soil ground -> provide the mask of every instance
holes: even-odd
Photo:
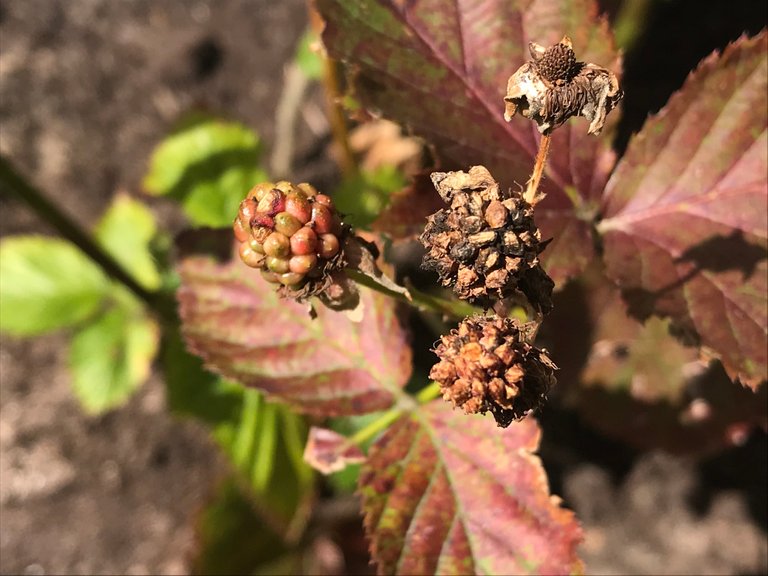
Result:
[[[0,150],[79,222],[91,227],[119,189],[137,193],[151,148],[166,134],[180,114],[193,107],[206,107],[254,127],[268,144],[275,140],[274,111],[280,95],[283,68],[306,24],[306,7],[302,1],[240,0],[3,0],[0,4]],[[84,415],[69,390],[65,335],[29,340],[0,339],[0,573],[7,574],[79,573],[186,574],[194,537],[189,522],[226,466],[202,427],[167,415],[162,383],[153,378],[126,406],[99,418]],[[588,572],[598,574],[765,574],[768,570],[766,539],[766,437],[756,434],[745,445],[703,462],[670,457],[658,452],[636,454],[584,428],[574,415],[553,413],[544,421],[546,442],[541,451],[554,488],[577,513],[587,531],[583,552]],[[2,235],[50,232],[24,207],[3,196],[0,217]],[[172,230],[180,224],[176,213],[160,202],[151,202],[158,215]],[[303,173],[323,179],[334,171],[326,159],[321,164],[300,166]],[[704,27],[692,64],[723,41],[707,39]],[[643,102],[627,100],[643,117],[654,105],[654,93]],[[309,150],[323,137],[317,134],[299,142]],[[667,84],[669,92],[683,81],[677,77]],[[738,13],[738,1],[727,8]]]

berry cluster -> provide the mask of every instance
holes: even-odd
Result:
[[[542,404],[550,387],[555,384],[554,371],[556,367],[545,350],[541,350],[528,343],[527,325],[520,325],[516,320],[495,316],[477,316],[467,318],[447,335],[442,336],[435,350],[440,360],[431,370],[430,378],[440,382],[443,398],[462,408],[467,414],[491,412],[499,426],[506,427],[514,420],[519,419]]]
[[[437,272],[443,286],[451,286],[458,297],[487,307],[495,300],[511,296],[517,291],[522,292],[536,309],[545,313],[550,311],[553,284],[540,267],[538,255],[547,246],[533,220],[533,207],[512,191],[504,192],[485,167],[475,166],[467,172],[433,173],[432,179],[439,194],[450,206],[428,217],[427,225],[420,239],[427,250],[423,262],[423,268]]]
[[[307,296],[322,289],[323,281],[330,271],[342,266],[342,243],[348,229],[341,221],[329,196],[318,193],[314,187],[305,183],[294,185],[286,181],[274,183],[268,182],[257,184],[242,202],[233,226],[235,236],[240,243],[239,256],[247,266],[260,269],[266,281],[285,286],[287,290],[295,291],[302,290]]]

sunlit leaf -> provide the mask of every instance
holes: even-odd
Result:
[[[260,150],[259,138],[255,133],[241,124],[212,119],[194,121],[171,135],[156,148],[152,156],[150,169],[143,182],[146,192],[157,195],[168,195],[181,201],[187,216],[195,225],[219,227],[229,226],[237,213],[239,204],[249,189],[257,182],[266,180],[266,175],[258,165]]]
[[[131,310],[121,307],[116,307],[107,311],[101,316],[80,329],[73,337],[70,352],[70,365],[75,393],[86,410],[93,413],[100,413],[123,403],[149,376],[152,361],[157,351],[159,336],[158,328],[154,321],[144,315],[141,311]]]
[[[722,55],[712,55],[703,62],[664,110],[649,120],[633,141],[605,190],[605,220],[598,226],[603,236],[607,272],[620,286],[634,316],[645,318],[652,314],[671,317],[677,332],[690,342],[715,350],[732,376],[754,386],[768,375],[768,200],[768,107],[765,96],[768,89],[767,36],[765,32],[757,38],[740,40],[726,49]]]
[[[0,245],[0,326],[4,332],[16,335],[33,335],[75,325],[91,316],[102,303],[109,289],[108,281],[96,265],[74,246],[67,242],[58,239],[33,236],[5,238]]]
[[[356,323],[343,313],[330,310],[320,304],[316,320],[310,317],[306,306],[278,297],[274,287],[263,280],[259,273],[241,263],[237,256],[222,263],[210,255],[198,254],[183,257],[178,268],[183,282],[178,294],[185,338],[191,350],[202,357],[210,369],[239,382],[259,389],[308,413],[331,415],[362,413],[385,408],[392,403],[393,397],[406,382],[411,370],[411,352],[397,318],[392,300],[361,287],[362,320]]]
[[[575,549],[581,538],[581,530],[570,511],[560,507],[558,497],[550,496],[545,473],[533,451],[538,447],[540,432],[536,420],[529,418],[501,430],[492,421],[451,410],[441,399],[397,421],[372,447],[360,477],[366,530],[371,540],[372,553],[380,574],[563,574],[579,571],[582,566]]]
[[[317,0],[318,9],[327,24],[322,38],[331,56],[350,64],[354,94],[363,104],[408,127],[432,144],[441,161],[441,170],[466,169],[472,165],[484,164],[505,187],[524,184],[531,174],[539,136],[533,123],[520,117],[507,124],[503,117],[503,97],[509,76],[529,58],[528,40],[548,45],[559,41],[565,33],[570,36],[579,59],[618,69],[618,59],[606,21],[597,17],[597,4],[591,0],[540,0],[528,3],[493,0],[480,3],[465,3],[454,0],[419,0],[412,2]],[[609,136],[588,137],[586,123],[577,120],[554,131],[550,161],[542,189],[550,194],[537,210],[537,222],[546,237],[556,238],[544,254],[545,268],[557,280],[579,273],[594,256],[589,223],[614,162]]]
[[[151,290],[156,289],[160,286],[161,280],[159,272],[149,249],[150,243],[157,231],[156,222],[150,210],[143,204],[123,193],[115,197],[110,207],[97,226],[95,233],[97,241],[144,287]]]

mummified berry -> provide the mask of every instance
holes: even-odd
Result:
[[[294,185],[286,181],[255,185],[242,203],[233,227],[236,239],[240,242],[240,257],[247,265],[260,269],[267,281],[281,285],[281,293],[300,299],[322,293],[333,281],[330,276],[341,269],[346,263],[342,246],[350,228],[342,224],[330,197],[319,193],[309,184]]]
[[[518,194],[511,191],[504,193],[488,171],[483,166],[474,166],[469,172],[433,173],[432,180],[441,196],[450,206],[428,217],[426,228],[420,239],[427,250],[422,265],[425,269],[435,270],[444,286],[451,286],[460,298],[489,307],[494,300],[506,298],[519,291],[525,295],[533,307],[545,314],[552,309],[551,294],[554,284],[540,268],[538,254],[547,246],[533,220],[533,208]],[[536,282],[529,280],[529,276],[536,276]]]
[[[541,406],[549,390],[556,382],[553,372],[557,369],[545,350],[536,348],[527,341],[527,326],[520,324],[515,320],[498,316],[477,316],[467,318],[447,335],[442,336],[434,351],[441,360],[431,368],[430,377],[439,383],[444,399],[463,409],[467,414],[491,412],[500,427],[505,427]]]

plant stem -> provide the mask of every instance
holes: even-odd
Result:
[[[395,406],[387,411],[378,418],[364,427],[348,438],[346,444],[360,446],[386,428],[393,422],[399,418],[403,412],[402,406]]]
[[[56,203],[50,201],[43,193],[28,182],[16,171],[5,157],[0,156],[0,190],[15,196],[29,207],[39,217],[54,228],[66,239],[75,245],[92,260],[108,275],[124,285],[162,319],[169,319],[173,317],[173,310],[163,293],[149,291],[143,287],[109,254],[102,249],[87,232],[58,207]]]
[[[416,395],[416,399],[419,404],[424,404],[440,396],[441,392],[440,387],[438,383],[433,381],[428,385],[424,388],[419,391]]]
[[[539,147],[532,175],[528,182],[526,190],[523,197],[529,204],[534,205],[543,199],[544,195],[539,195],[538,190],[544,170],[550,146],[551,137],[547,135],[543,135],[540,140]]]
[[[412,287],[407,288],[407,294],[390,289],[357,270],[348,267],[345,271],[349,278],[357,283],[424,311],[430,311],[448,315],[457,318],[461,318],[481,312],[481,310],[465,302],[448,300],[430,295]]]
[[[340,91],[337,62],[323,54],[323,73],[322,77],[327,104],[329,120],[334,141],[338,145],[340,157],[339,163],[345,177],[350,178],[358,174],[358,167],[349,143],[348,132],[346,120],[341,104],[342,95]],[[311,7],[310,12],[311,26],[320,37],[323,27],[323,22],[319,14],[315,9]]]

